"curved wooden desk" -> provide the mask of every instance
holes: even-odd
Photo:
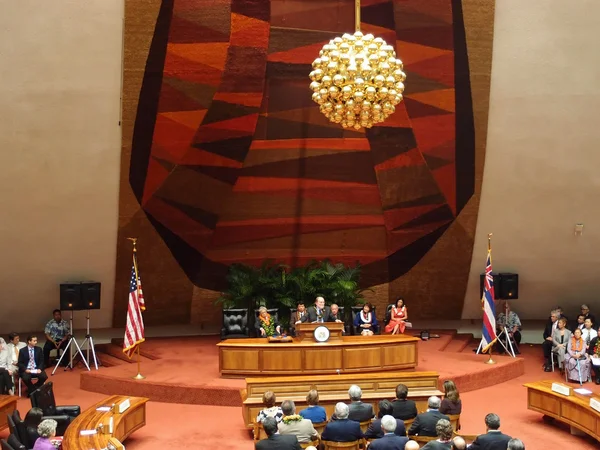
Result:
[[[132,433],[145,425],[146,409],[147,398],[113,395],[99,402],[82,412],[68,427],[63,439],[62,450],[94,450],[106,449],[109,437],[114,437],[122,442]],[[96,430],[101,423],[108,430],[109,417],[113,417],[113,435],[99,433],[87,436],[80,436],[81,430]],[[128,398],[131,406],[121,414],[111,411],[105,412],[99,411],[95,408],[121,403]]]
[[[0,395],[0,431],[8,427],[7,415],[10,415],[16,409],[17,405],[17,401],[19,397],[15,396],[4,395]]]
[[[600,396],[596,394],[588,395],[582,395],[575,393],[571,389],[571,395],[567,396],[552,391],[552,381],[540,381],[538,382],[524,384],[528,391],[528,399],[527,403],[528,409],[539,412],[545,415],[565,423],[578,430],[600,441],[600,413],[590,407],[590,397],[600,401]]]
[[[341,340],[318,343],[307,340],[302,341],[295,339],[289,343],[269,343],[266,338],[240,339],[229,339],[216,344],[219,348],[219,365],[221,377],[243,377],[255,375],[276,375],[327,374],[385,371],[416,368],[418,359],[417,348],[418,338],[401,335],[376,335],[374,336],[343,336]]]

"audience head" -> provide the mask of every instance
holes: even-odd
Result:
[[[573,333],[573,335],[576,339],[580,339],[582,335],[582,330],[580,328],[576,328]]]
[[[360,400],[362,396],[362,392],[361,388],[357,385],[353,385],[349,388],[348,392],[349,396],[352,401],[358,401]]]
[[[451,424],[449,420],[445,419],[439,419],[436,424],[436,435],[442,440],[447,441],[451,439],[453,434],[453,429]]]
[[[396,307],[399,308],[403,307],[404,305],[404,299],[401,297],[399,297],[396,301]]]
[[[8,335],[9,343],[14,343],[12,344],[16,345],[19,343],[20,339],[19,333],[13,332]]]
[[[272,407],[274,406],[276,402],[276,398],[275,394],[271,391],[266,391],[263,395],[263,404],[268,408]]]
[[[305,310],[305,304],[303,302],[299,302],[297,305],[297,311],[300,312],[304,312]]]
[[[347,419],[349,414],[349,406],[342,402],[338,402],[335,406],[334,412],[335,416],[339,419]]]
[[[45,438],[53,438],[56,434],[57,422],[52,419],[44,419],[38,426],[37,430],[40,437]]]
[[[396,397],[401,400],[405,400],[407,397],[408,392],[408,388],[406,385],[402,384],[398,384],[396,388]]]
[[[331,313],[334,315],[338,314],[339,310],[339,306],[336,304],[332,304],[330,307]]]
[[[553,323],[557,321],[559,319],[560,313],[557,311],[559,310],[552,310],[550,314],[550,318]]]
[[[563,314],[563,310],[561,306],[560,305],[556,307],[556,310],[559,316],[562,316]]]
[[[577,318],[578,324],[583,324],[585,320],[585,314],[579,314]]]
[[[313,446],[310,446],[306,447],[306,450],[317,450],[317,448]]]
[[[563,317],[561,317],[558,321],[558,325],[561,329],[566,327],[567,323],[567,320]]]
[[[295,403],[291,400],[284,400],[281,405],[281,408],[284,416],[294,415],[295,413]]]
[[[446,380],[443,385],[445,394],[445,397],[452,401],[452,402],[456,402],[459,400],[460,396],[457,388],[455,384],[452,380]]]
[[[585,328],[589,330],[590,329],[592,328],[592,320],[590,318],[586,318],[584,322],[584,324]]]
[[[34,335],[29,335],[27,338],[27,344],[32,347],[36,346],[37,344],[37,337]]]
[[[404,449],[407,450],[419,450],[420,448],[420,446],[418,442],[413,440],[409,440],[405,445]]]
[[[581,307],[581,312],[585,317],[589,312],[589,308],[587,304],[582,304]]]
[[[264,419],[262,423],[264,428],[265,432],[269,437],[274,434],[278,431],[278,427],[277,422],[275,418],[269,416]]]
[[[386,415],[392,415],[393,411],[393,406],[391,402],[387,400],[384,399],[379,402],[379,408],[378,417],[381,418]]]
[[[439,409],[441,405],[441,401],[439,397],[435,396],[432,396],[428,398],[428,408],[431,409]]]
[[[267,313],[268,315],[268,311],[267,308],[265,306],[262,306],[258,308],[259,316],[266,317]]]
[[[493,413],[490,413],[485,416],[485,423],[488,430],[498,430],[500,427],[500,419],[498,415]]]
[[[319,400],[319,396],[318,391],[313,389],[309,391],[306,397],[307,404],[312,406],[317,405]]]
[[[319,309],[323,309],[325,306],[325,300],[322,296],[318,296],[315,300],[315,304]]]
[[[525,446],[523,442],[520,439],[514,438],[508,442],[507,450],[525,450]]]
[[[389,415],[384,415],[381,420],[382,431],[383,429],[384,433],[394,433],[395,430],[397,425],[396,419],[393,416]]]
[[[60,309],[56,309],[54,310],[53,311],[53,316],[56,322],[60,322],[62,318]]]
[[[466,450],[467,447],[466,442],[462,437],[458,436],[451,440],[451,450]]]
[[[371,312],[373,308],[371,303],[368,302],[363,305],[363,310],[366,314],[367,313]]]
[[[26,426],[37,427],[41,423],[43,416],[43,409],[36,407],[29,409],[23,421]]]

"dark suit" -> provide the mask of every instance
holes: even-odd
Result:
[[[302,448],[299,443],[295,435],[285,435],[275,434],[266,439],[257,442],[255,445],[255,450],[301,450]]]
[[[301,314],[297,311],[291,314],[291,321],[290,326],[294,328],[294,325],[299,321],[303,323],[307,321],[308,317],[307,312],[302,313],[302,316],[299,315]]]
[[[498,430],[499,431],[488,431],[488,433],[478,436],[475,440],[469,447],[470,450],[506,450],[508,443],[512,438],[509,436],[502,433]]]
[[[337,320],[339,320],[343,322],[344,320],[340,311],[335,315],[330,311],[329,315],[327,318],[327,322],[334,322]]]
[[[19,350],[18,363],[19,375],[27,387],[29,395],[36,389],[43,385],[47,378],[47,376],[44,370],[44,362],[42,349],[38,347],[34,347],[34,360],[36,368],[42,371],[39,373],[27,373],[26,371],[30,360],[29,349],[29,345]],[[38,383],[36,384],[32,383],[31,379],[37,379]]]
[[[548,337],[552,337],[552,333],[554,328],[554,323],[550,320],[548,320],[543,333],[544,342],[542,344],[544,357],[548,366],[550,364],[550,360],[552,348],[552,341],[546,340]]]
[[[437,437],[436,428],[436,424],[440,419],[444,419],[449,420],[448,416],[441,413],[437,410],[428,410],[427,412],[419,414],[415,419],[412,424],[408,432],[409,435],[417,435],[422,436]]]
[[[404,400],[396,399],[391,402],[393,407],[393,411],[392,415],[397,419],[406,420],[412,419],[416,417],[418,413],[415,401],[409,400]]]
[[[435,441],[431,441],[425,444],[426,445],[422,447],[422,450],[449,450],[453,447],[451,447],[451,442],[441,442],[438,440]]]
[[[351,442],[363,438],[364,436],[360,428],[360,424],[358,422],[347,419],[338,419],[338,420],[328,422],[322,434],[322,440],[341,442]]]
[[[408,437],[404,437],[398,436],[394,434],[386,434],[381,438],[377,439],[371,442],[369,449],[376,450],[404,450],[405,444],[409,441]]]
[[[315,305],[311,306],[307,309],[308,314],[308,318],[307,321],[311,323],[317,321],[318,317],[316,307]],[[322,322],[326,322],[330,316],[330,308],[329,306],[325,306],[322,311]]]
[[[384,433],[381,426],[381,419],[377,419],[372,421],[365,433],[365,438],[371,438],[378,439],[383,437]],[[403,421],[399,419],[395,419],[397,424],[394,434],[398,436],[406,436],[406,431],[405,426]]]
[[[348,419],[353,421],[362,422],[370,420],[374,417],[373,405],[359,401],[354,401],[349,404],[349,414]]]

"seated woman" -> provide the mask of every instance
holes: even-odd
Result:
[[[408,315],[406,305],[405,307],[403,298],[398,298],[396,305],[392,307],[391,312],[390,319],[389,323],[385,326],[385,331],[389,333],[394,334],[404,333],[406,325],[406,321],[408,320]]]
[[[558,363],[561,373],[564,369],[564,362],[566,358],[568,344],[572,338],[572,333],[566,328],[567,320],[563,317],[558,320],[558,324],[556,329],[552,333],[552,352],[557,354]]]
[[[0,337],[0,394],[3,395],[7,394],[12,395],[14,394],[13,373],[12,359],[7,345],[4,339]]]
[[[445,393],[445,397],[443,399],[439,410],[441,414],[450,415],[460,415],[462,410],[462,404],[459,393],[456,386],[454,382],[450,380],[446,380],[443,385]]]
[[[263,395],[263,403],[265,408],[260,411],[256,418],[256,423],[262,423],[266,417],[274,417],[278,424],[282,419],[283,413],[279,406],[275,406],[276,400],[275,394],[271,391],[266,391]]]
[[[57,421],[50,419],[46,419],[41,422],[38,427],[38,432],[40,437],[36,440],[34,445],[33,450],[57,450],[51,440],[55,437],[56,433]]]
[[[590,357],[587,352],[587,346],[582,337],[582,331],[579,329],[575,329],[572,337],[568,344],[567,352],[568,354],[567,362],[566,366],[568,374],[568,379],[577,382],[587,382],[590,375],[591,364]]]
[[[378,329],[378,323],[374,313],[372,313],[372,306],[369,302],[363,305],[363,309],[356,314],[354,321],[354,326],[359,330],[361,335],[373,335]]]
[[[318,391],[313,389],[309,391],[306,397],[306,400],[309,406],[305,409],[301,410],[299,413],[304,419],[308,419],[313,423],[319,423],[326,422],[327,420],[326,410],[321,406],[318,405],[319,398]]]
[[[276,322],[274,318],[269,314],[267,308],[262,305],[259,309],[259,315],[258,319],[255,324],[257,330],[257,334],[261,337],[270,337],[275,336],[280,334],[280,326]]]
[[[23,442],[26,448],[32,448],[34,444],[40,436],[38,432],[38,425],[42,422],[43,414],[43,409],[35,407],[29,410],[23,420],[27,434],[24,440],[28,443]]]

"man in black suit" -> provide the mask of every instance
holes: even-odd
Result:
[[[396,399],[392,401],[393,412],[392,414],[396,419],[407,420],[412,419],[416,417],[418,413],[415,401],[407,400],[408,391],[408,387],[403,384],[398,384],[396,388]]]
[[[344,319],[341,314],[339,310],[339,306],[336,304],[332,304],[330,308],[330,312],[327,321],[330,322],[337,322],[339,323],[344,321]]]
[[[341,402],[340,402],[335,405],[334,414],[337,420],[333,420],[327,423],[322,435],[322,440],[340,442],[351,442],[357,440],[362,439],[364,436],[361,430],[359,422],[348,419],[349,411],[349,406]]]
[[[360,422],[370,420],[374,417],[374,413],[373,406],[368,403],[363,403],[361,400],[362,395],[362,391],[360,387],[356,385],[352,385],[349,389],[348,393],[350,398],[351,402],[349,406],[349,420]]]
[[[452,437],[453,433],[453,429],[450,421],[443,419],[439,419],[436,425],[436,432],[438,440],[429,442],[422,448],[425,450],[451,450],[453,444]]]
[[[369,448],[372,450],[404,450],[405,446],[409,439],[405,436],[399,436],[395,434],[395,429],[397,425],[396,419],[389,415],[384,415],[381,420],[381,428],[384,433],[383,437],[377,439],[371,442]]]
[[[392,416],[393,410],[392,403],[387,400],[383,400],[379,402],[379,406],[378,419],[373,420],[365,433],[366,438],[374,439],[378,439],[383,437],[384,433],[382,426],[382,422],[381,418],[387,415]],[[405,426],[403,421],[399,419],[395,419],[396,421],[396,426],[394,432],[395,435],[400,436],[406,436],[406,431]]]
[[[297,440],[296,436],[291,434],[281,435],[277,433],[278,427],[275,417],[267,417],[262,421],[263,427],[268,437],[268,438],[257,442],[255,445],[255,450],[301,450],[301,447]]]
[[[494,413],[486,414],[485,421],[487,433],[483,435],[478,436],[475,440],[469,447],[470,450],[506,450],[509,442],[512,438],[509,436],[504,434],[499,430],[500,426],[500,417]]]
[[[417,415],[408,432],[409,435],[414,435],[434,437],[437,437],[436,425],[440,419],[446,419],[449,423],[449,417],[439,412],[441,401],[439,397],[433,396],[428,398],[428,410],[424,413]]]
[[[327,306],[325,306],[325,301],[323,297],[316,297],[314,305],[308,308],[308,316],[307,321],[311,323],[316,322],[326,322],[330,316],[330,308]]]
[[[553,310],[550,315],[550,318],[545,327],[543,334],[544,341],[542,345],[545,362],[544,369],[547,373],[551,371],[551,365],[552,339],[552,335],[553,331],[557,328],[558,324],[558,319],[560,318],[560,314],[557,310]]]
[[[27,341],[27,346],[19,350],[18,363],[19,375],[27,387],[29,396],[36,388],[40,388],[48,378],[44,370],[44,363],[43,352],[41,348],[37,347],[37,336],[28,336]],[[31,380],[37,380],[36,384]]]

